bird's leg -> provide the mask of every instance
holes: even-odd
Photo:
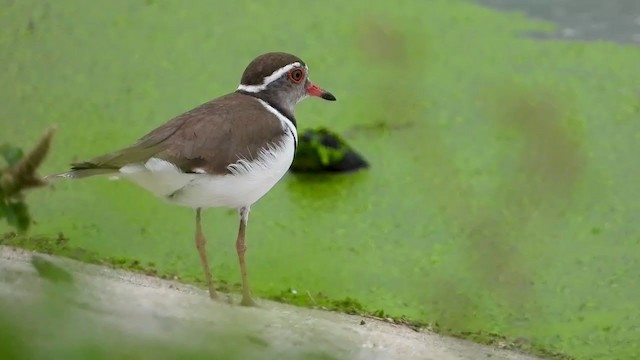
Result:
[[[203,233],[201,223],[201,208],[196,208],[196,232],[195,236],[196,246],[204,272],[210,298],[215,299],[219,299],[213,285],[213,281],[211,271],[210,269],[206,252],[206,240]]]
[[[247,206],[239,209],[240,221],[239,229],[236,244],[236,248],[240,266],[242,282],[242,299],[240,304],[244,306],[258,306],[252,298],[248,282],[248,278],[244,256],[246,251],[245,236],[246,225],[247,225],[250,208]]]

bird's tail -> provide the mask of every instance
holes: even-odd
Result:
[[[74,164],[70,171],[54,174],[48,175],[43,178],[46,180],[52,180],[56,178],[62,178],[79,179],[93,176],[108,175],[113,174],[118,172],[118,169],[100,167],[94,164],[90,163],[82,163],[80,164]]]

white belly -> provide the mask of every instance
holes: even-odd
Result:
[[[292,135],[288,135],[280,145],[264,149],[253,162],[242,160],[228,166],[231,174],[225,175],[214,175],[195,173],[184,173],[172,164],[163,160],[152,158],[144,164],[132,164],[121,168],[119,177],[129,180],[156,195],[173,203],[194,208],[204,208],[219,207],[238,208],[252,205],[263,196],[285,175],[292,163],[294,155],[295,141]]]

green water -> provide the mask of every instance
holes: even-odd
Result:
[[[188,6],[166,1],[0,1],[0,85],[1,141],[32,145],[51,123],[59,125],[52,152],[42,172],[64,171],[66,164],[125,146],[164,121],[214,97],[234,90],[247,63],[259,53],[278,50],[296,53],[308,63],[313,81],[336,95],[337,103],[307,100],[297,110],[299,127],[328,126],[342,134],[373,165],[368,171],[346,176],[311,178],[289,175],[253,208],[248,233],[248,263],[253,292],[266,298],[289,288],[336,298],[353,297],[370,309],[469,331],[490,331],[531,341],[585,359],[629,359],[640,356],[638,294],[639,197],[637,155],[640,150],[640,48],[607,43],[542,42],[518,36],[522,32],[551,30],[551,25],[457,1],[409,1],[385,4],[362,1],[190,2]],[[55,183],[55,190],[34,192],[29,199],[36,222],[32,233],[53,237],[62,231],[74,246],[108,256],[134,258],[190,280],[202,276],[193,240],[194,214],[188,209],[170,206],[128,183],[93,179],[85,181]],[[234,212],[210,209],[204,215],[214,276],[233,283],[240,281],[234,245],[237,220]]]

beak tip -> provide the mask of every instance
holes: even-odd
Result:
[[[330,101],[335,101],[336,99],[334,95],[310,82],[309,81],[306,87],[307,95],[321,98]]]
[[[322,94],[321,97],[322,98],[329,101],[335,101],[337,100],[335,96],[332,94],[328,92],[326,92]]]

